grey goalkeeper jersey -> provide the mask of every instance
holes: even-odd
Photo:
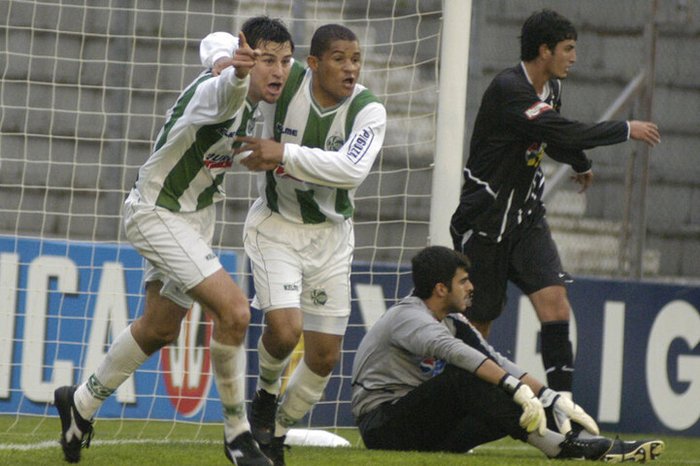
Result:
[[[359,346],[355,356],[352,373],[352,412],[356,419],[385,402],[397,400],[431,378],[442,372],[447,363],[474,373],[486,359],[490,358],[513,376],[520,378],[526,373],[500,354],[482,338],[478,332],[459,314],[450,315],[442,322],[438,321],[420,298],[412,296],[405,298],[387,311],[366,334]],[[469,344],[453,335],[466,331],[468,335]]]

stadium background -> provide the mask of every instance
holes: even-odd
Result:
[[[333,1],[257,2],[171,1],[165,11],[159,1],[40,2],[9,0],[0,3],[2,64],[0,134],[0,302],[0,414],[52,414],[45,401],[60,380],[78,381],[119,325],[141,312],[140,261],[125,243],[119,220],[122,201],[149,149],[167,106],[198,71],[197,43],[210,30],[236,30],[242,19],[264,11],[287,20],[299,46],[296,57],[304,57],[311,31],[319,24],[340,20],[357,31],[365,51],[363,80],[388,105],[389,129],[381,160],[359,193],[353,315],[342,362],[322,402],[308,420],[314,426],[350,425],[347,402],[352,351],[368,323],[408,290],[406,264],[414,252],[427,243],[431,196],[440,196],[440,186],[433,182],[442,1],[349,2]],[[653,78],[637,88],[620,118],[643,118],[648,110],[661,129],[663,141],[649,156],[640,145],[629,144],[591,151],[597,181],[585,197],[576,194],[563,183],[548,197],[549,216],[567,268],[578,278],[570,290],[578,324],[578,373],[575,397],[610,428],[700,435],[700,260],[700,197],[697,157],[700,114],[700,88],[696,79],[700,5],[694,1],[477,1],[472,2],[465,143],[481,94],[495,72],[518,61],[517,37],[522,20],[532,11],[549,5],[567,16],[579,27],[578,61],[565,86],[563,113],[572,118],[596,121],[642,71],[653,69]],[[189,346],[184,340],[137,372],[133,389],[105,404],[102,416],[148,417],[217,423],[217,396],[206,370],[206,324],[194,323]],[[243,283],[247,277],[240,241],[241,223],[252,192],[251,177],[238,171],[226,179],[229,198],[222,209],[216,238],[229,267]],[[536,335],[526,303],[511,289],[508,309],[496,328],[495,345],[529,367],[540,365],[533,347],[523,346]],[[179,383],[172,384],[173,361],[182,364]],[[254,342],[261,327],[252,327],[249,341]],[[108,318],[96,328],[94,315]]]

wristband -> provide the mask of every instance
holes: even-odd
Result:
[[[498,386],[512,396],[522,384],[520,380],[510,374],[506,374],[499,382]]]

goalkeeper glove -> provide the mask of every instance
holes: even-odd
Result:
[[[587,414],[584,410],[570,399],[558,392],[545,387],[540,391],[539,398],[542,404],[546,408],[552,408],[552,413],[555,424],[560,433],[565,434],[572,430],[571,420],[579,424],[592,435],[599,435],[599,430],[598,426],[592,417]]]
[[[507,374],[499,381],[499,386],[512,396],[514,401],[524,410],[519,420],[519,425],[529,433],[536,431],[541,436],[545,435],[546,427],[546,416],[542,404],[529,387],[518,379],[511,375]]]

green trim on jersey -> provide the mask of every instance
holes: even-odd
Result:
[[[309,112],[300,145],[312,148],[319,148],[323,150],[338,150],[338,148],[326,148],[326,140],[338,114],[337,108],[344,103],[342,101],[328,113],[321,115],[312,107]],[[280,143],[285,121],[291,102],[298,93],[306,75],[306,69],[299,66],[292,69],[281,96],[276,105],[273,134],[276,141]],[[301,218],[304,224],[317,224],[326,221],[326,216],[321,211],[315,199],[313,190],[304,191],[296,190],[296,197],[299,205]],[[375,102],[380,103],[376,96],[366,88],[353,97],[348,106],[343,127],[345,132],[343,144],[347,142],[347,138],[352,132],[352,128],[359,112],[369,104]],[[334,209],[336,213],[347,219],[353,216],[354,208],[348,189],[336,189]],[[267,171],[265,191],[268,207],[274,212],[279,213],[279,199],[274,171]]]
[[[346,219],[351,218],[354,212],[354,207],[352,203],[347,189],[342,189],[338,188],[336,191],[335,210],[337,213],[342,215]]]
[[[302,146],[314,148],[320,148],[324,150],[329,150],[325,146],[325,142],[336,115],[335,113],[329,115],[323,116],[318,115],[316,112],[310,110],[304,131],[301,143]]]
[[[274,170],[270,170],[266,172],[266,181],[265,190],[266,194],[267,204],[271,211],[279,213],[278,196],[276,190],[277,185],[276,180],[274,176]]]
[[[180,210],[180,204],[178,200],[187,189],[192,181],[204,166],[204,156],[209,148],[222,137],[222,131],[227,131],[235,119],[235,117],[220,123],[202,126],[197,132],[193,143],[182,156],[164,180],[162,188],[156,201],[156,205],[176,212]],[[224,178],[217,177],[210,186],[201,193],[198,198],[197,210],[213,204],[213,197],[218,190],[218,186]]]
[[[280,142],[281,138],[281,132],[288,109],[290,103],[303,81],[306,73],[306,68],[304,67],[296,61],[293,64],[284,87],[281,95],[276,104],[273,133],[275,141]]]
[[[216,124],[202,126],[197,132],[193,142],[164,180],[162,188],[156,201],[156,205],[176,212],[181,210],[179,199],[188,188],[191,182],[204,167],[204,157],[209,148],[224,136],[237,118],[235,117]],[[215,195],[220,191],[220,186],[225,178],[223,173],[216,176],[210,185],[198,194],[196,211],[213,204]],[[236,132],[236,136],[244,136],[248,135],[246,131],[249,120],[254,116],[257,107],[246,100],[241,117],[241,121]],[[188,98],[182,100],[175,106],[178,110],[178,118],[182,115],[196,88],[196,85],[187,90]],[[234,148],[242,143],[233,143]],[[204,80],[198,80],[197,85]],[[164,140],[158,142],[164,144]]]
[[[297,202],[299,203],[301,216],[304,224],[318,224],[322,223],[326,220],[326,216],[321,212],[317,203],[314,198],[314,191],[310,190],[304,191],[296,190],[296,194]]]
[[[210,72],[203,75],[190,86],[182,95],[173,108],[173,110],[170,117],[164,126],[162,134],[155,147],[155,151],[159,150],[164,145],[168,138],[170,130],[184,113],[184,112],[192,98],[199,84],[213,77]]]
[[[354,97],[348,109],[345,125],[345,134],[346,138],[352,132],[352,128],[357,115],[364,107],[371,103],[380,103],[379,99],[368,89],[364,89]]]

